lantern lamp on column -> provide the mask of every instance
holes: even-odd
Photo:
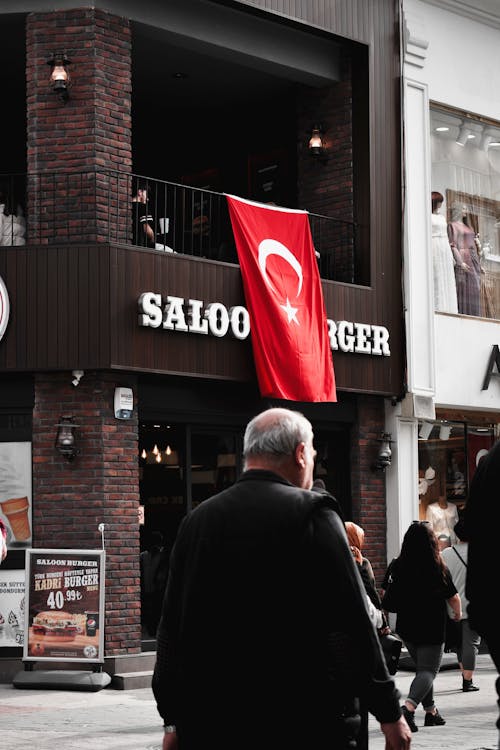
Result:
[[[308,144],[309,154],[316,159],[325,157],[325,146],[323,138],[325,132],[324,127],[321,123],[315,123],[312,128]]]
[[[56,449],[69,461],[73,460],[78,453],[76,445],[75,432],[76,428],[80,425],[75,424],[73,416],[61,416],[58,424],[56,425],[58,429],[55,444]]]
[[[376,460],[372,466],[372,470],[377,471],[383,471],[391,465],[392,455],[391,445],[393,441],[390,433],[382,433],[382,435],[377,439],[380,444]]]
[[[51,72],[49,82],[54,92],[60,96],[63,101],[67,101],[69,97],[69,93],[68,89],[70,82],[70,77],[68,67],[71,63],[71,62],[65,53],[55,53],[46,63],[51,66]]]

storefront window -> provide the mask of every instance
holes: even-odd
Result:
[[[434,299],[436,311],[500,319],[500,125],[463,112],[451,112],[434,106],[430,112],[431,132],[432,184],[432,240],[434,275]]]
[[[141,548],[147,548],[152,532],[160,532],[166,544],[171,547],[175,539],[178,527],[184,515],[210,496],[220,491],[234,482],[241,465],[240,432],[223,428],[217,429],[175,424],[145,424],[141,426],[139,459],[141,504],[144,509],[144,522],[141,529]]]
[[[433,526],[442,547],[455,543],[454,525],[466,502],[471,479],[482,456],[490,449],[494,441],[494,433],[493,426],[475,426],[457,422],[429,422],[421,421],[419,425],[418,458],[419,464],[418,484],[419,500],[419,516],[421,520],[428,520]]]

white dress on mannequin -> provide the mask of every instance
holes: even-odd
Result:
[[[454,268],[454,260],[447,233],[447,224],[444,216],[433,212],[431,216],[432,224],[432,244],[434,279],[434,305],[436,311],[458,313],[456,282]]]
[[[454,529],[459,517],[457,507],[454,503],[447,502],[446,508],[442,508],[437,501],[428,505],[426,513],[426,519],[431,525],[436,536],[445,535],[450,538],[451,545],[455,544],[457,540]]]

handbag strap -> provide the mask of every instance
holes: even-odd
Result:
[[[465,567],[467,568],[467,564],[462,557],[454,545],[452,548],[453,550],[459,558]]]

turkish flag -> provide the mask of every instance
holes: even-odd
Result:
[[[307,212],[261,204],[227,195],[229,210],[242,276],[246,302],[250,317],[253,352],[261,396],[304,402],[336,402],[335,379],[320,278],[312,240]]]

